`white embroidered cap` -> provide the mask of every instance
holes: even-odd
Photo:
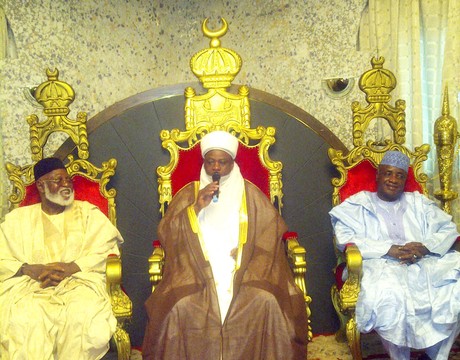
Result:
[[[386,152],[381,162],[380,161],[380,165],[387,165],[395,167],[404,170],[407,174],[410,162],[410,161],[408,156],[399,151],[392,150]]]

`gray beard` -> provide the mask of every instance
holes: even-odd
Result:
[[[63,188],[58,191],[58,193],[52,194],[49,189],[47,183],[45,183],[45,196],[47,200],[55,204],[62,206],[67,206],[71,205],[74,201],[74,191],[68,188]],[[61,193],[61,191],[66,190],[68,190],[67,189],[71,191],[71,194],[69,199],[65,199]]]

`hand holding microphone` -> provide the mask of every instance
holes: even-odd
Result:
[[[201,210],[209,205],[211,201],[216,202],[218,201],[219,193],[218,187],[216,188],[216,184],[218,186],[221,177],[219,173],[215,172],[212,176],[212,182],[205,187],[199,191],[194,207],[195,213],[198,214]]]
[[[217,182],[218,185],[221,177],[219,173],[218,172],[214,172],[212,176],[212,180],[213,182]],[[219,190],[216,190],[213,195],[212,201],[215,202],[217,202],[219,197]]]

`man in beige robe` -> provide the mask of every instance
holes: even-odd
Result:
[[[122,236],[102,212],[89,202],[75,201],[72,182],[62,162],[54,157],[40,160],[34,167],[36,183],[41,199],[41,203],[16,209],[9,213],[0,227],[0,359],[100,359],[107,352],[110,339],[116,329],[116,323],[106,289],[105,277],[106,257],[111,254],[118,254],[118,243],[122,242]]]
[[[159,239],[165,249],[166,259],[163,279],[146,302],[148,320],[143,346],[144,359],[240,360],[252,359],[306,359],[307,325],[306,309],[303,295],[296,285],[289,267],[281,238],[287,227],[277,211],[264,194],[255,186],[244,180],[234,159],[238,148],[238,140],[229,133],[216,130],[201,139],[201,148],[204,161],[199,182],[192,182],[176,194],[159,226]],[[212,176],[216,172],[220,181],[213,181]]]

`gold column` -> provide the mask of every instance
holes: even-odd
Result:
[[[446,85],[444,96],[442,110],[442,115],[436,120],[434,128],[434,142],[436,146],[440,183],[441,189],[434,192],[434,196],[441,201],[442,209],[451,215],[451,202],[457,198],[458,194],[451,189],[452,182],[453,166],[455,159],[455,153],[458,134],[456,120],[450,115],[448,95],[448,90]]]

